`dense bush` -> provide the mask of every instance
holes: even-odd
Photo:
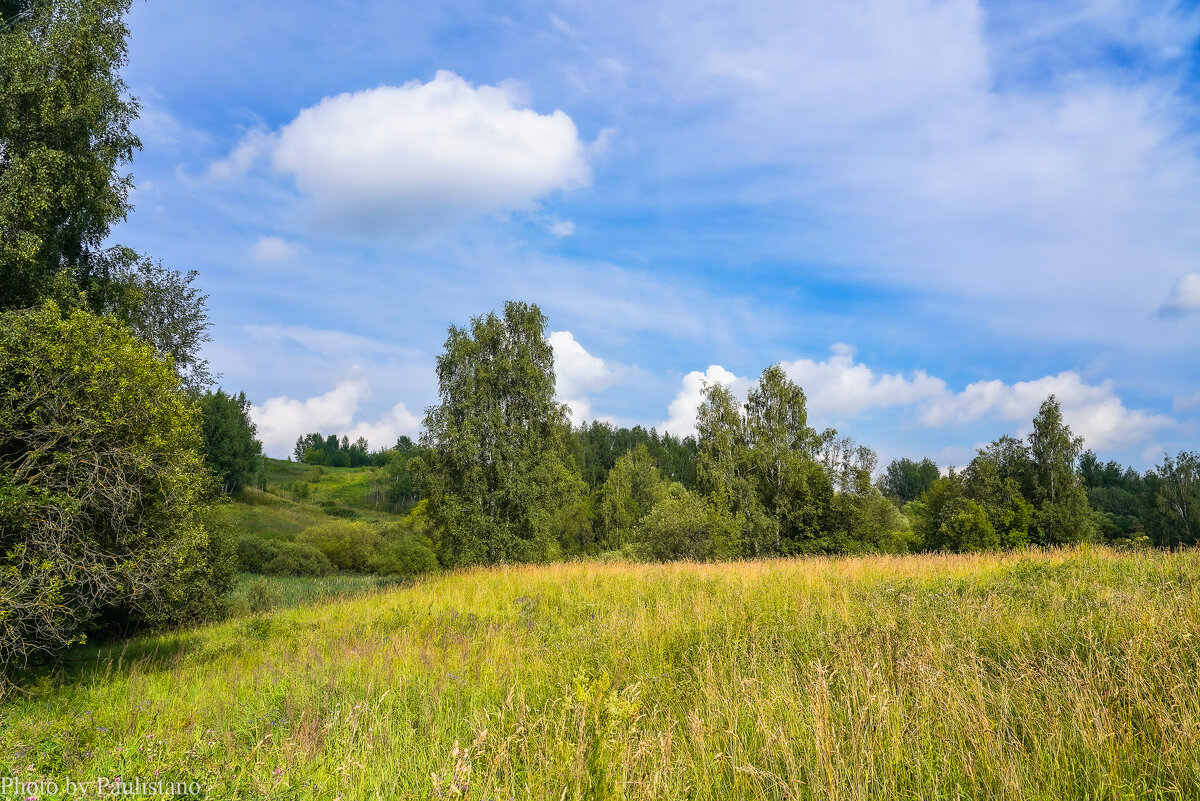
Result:
[[[201,518],[205,496],[214,488],[200,456],[199,413],[170,364],[112,320],[77,310],[64,316],[52,303],[39,308],[0,315],[0,672],[22,665],[35,653],[51,653],[80,640],[91,627],[119,627],[193,619],[211,613],[233,581],[228,538],[211,538]]]
[[[322,576],[332,572],[333,566],[324,553],[312,545],[276,540],[270,540],[254,537],[243,537],[238,546],[238,555],[242,571],[267,575]]]
[[[414,575],[438,568],[438,562],[428,539],[408,530],[400,523],[380,529],[364,522],[338,521],[319,524],[306,529],[297,536],[297,543],[314,547],[324,554],[335,567],[341,570],[382,575]]]
[[[672,483],[663,497],[640,522],[636,553],[643,558],[656,561],[690,559],[702,561],[738,558],[742,554],[741,531],[737,522],[727,511],[684,488],[682,484]]]

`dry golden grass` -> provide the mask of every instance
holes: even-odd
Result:
[[[42,680],[0,709],[0,766],[28,778],[197,780],[212,798],[464,798],[1097,799],[1200,798],[1200,553],[1138,553],[1089,549],[1015,554],[782,560],[710,565],[569,564],[454,572],[386,593],[235,621],[102,652],[86,668]]]

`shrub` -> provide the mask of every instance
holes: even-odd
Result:
[[[732,516],[725,509],[687,490],[680,483],[672,483],[662,501],[658,501],[642,521],[636,551],[642,558],[658,561],[679,559],[714,560],[735,558],[741,553],[740,528]]]
[[[409,576],[436,569],[438,562],[429,540],[399,524],[376,528],[364,522],[332,521],[310,527],[298,535],[297,543],[310,545],[320,550],[338,570],[389,575]]]
[[[323,501],[318,504],[325,513],[330,516],[345,519],[356,519],[360,516],[358,512],[351,508],[343,506],[331,501]]]
[[[333,567],[329,560],[319,549],[307,544],[250,537],[243,537],[239,543],[238,554],[242,571],[267,575],[322,576],[332,572]]]
[[[197,618],[215,608],[233,580],[228,539],[211,538],[202,520],[202,507],[213,487],[200,455],[199,413],[170,364],[114,321],[79,310],[65,315],[50,303],[39,308],[0,314],[0,675],[25,664],[31,655],[53,653],[81,640],[87,630],[106,626],[125,627]]]
[[[367,523],[338,520],[314,525],[298,534],[296,542],[317,547],[337,569],[358,572],[369,572],[369,566],[373,557],[380,549],[383,544],[383,538]]]
[[[396,542],[386,542],[373,557],[369,564],[369,572],[384,576],[412,576],[436,570],[438,566],[437,557],[431,549],[411,538]]]

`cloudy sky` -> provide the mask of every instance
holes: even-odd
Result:
[[[433,367],[449,326],[518,298],[540,304],[549,317],[562,397],[577,416],[689,432],[704,381],[745,386],[776,361],[807,390],[813,424],[832,425],[892,458],[907,455],[963,465],[977,446],[1005,433],[1023,433],[1044,396],[1057,393],[1070,423],[1103,456],[1148,468],[1167,450],[1196,447],[1200,439],[1200,17],[1193,4],[1100,0],[982,3],[966,0],[623,2],[259,2],[212,5],[158,1],[133,4],[128,82],[142,104],[134,213],[114,237],[178,267],[199,269],[215,326],[209,356],[227,389],[247,391],[268,453],[281,456],[308,430],[366,436],[375,447],[418,431],[423,409],[437,398]]]

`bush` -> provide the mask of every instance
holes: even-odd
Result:
[[[329,516],[345,519],[356,519],[360,516],[357,511],[348,507],[342,506],[333,501],[320,501],[317,505]]]
[[[297,542],[318,548],[339,570],[386,575],[410,576],[438,568],[438,563],[431,544],[427,539],[396,524],[380,529],[363,522],[331,521],[310,527],[297,536]]]
[[[383,538],[368,524],[363,522],[331,521],[312,526],[300,533],[297,537],[296,542],[313,546],[320,550],[337,569],[357,572],[369,572],[369,565],[374,555],[383,543]]]
[[[729,513],[715,504],[687,490],[680,483],[673,483],[662,500],[658,501],[642,521],[636,551],[642,558],[657,561],[680,559],[691,559],[703,561],[737,558],[741,554],[740,527]]]
[[[333,567],[328,558],[319,549],[307,544],[250,537],[243,537],[238,546],[238,556],[243,571],[265,575],[322,576],[332,572]]]
[[[202,520],[203,505],[214,488],[200,456],[199,413],[170,364],[114,321],[79,310],[65,315],[50,303],[39,308],[0,314],[0,675],[26,664],[31,655],[53,653],[81,640],[88,630],[182,621],[211,613],[232,580],[228,542],[211,537]]]
[[[437,569],[438,563],[436,556],[432,550],[424,545],[410,538],[399,542],[385,543],[369,562],[369,572],[384,576],[411,576]]]

